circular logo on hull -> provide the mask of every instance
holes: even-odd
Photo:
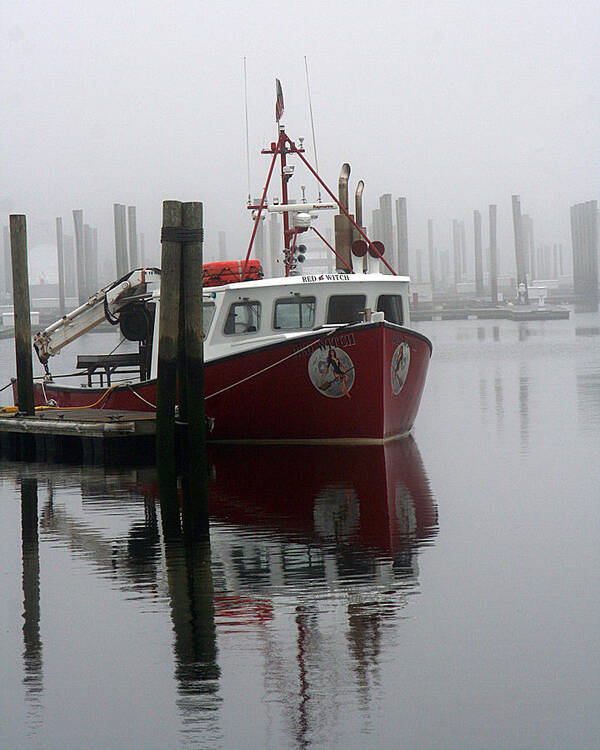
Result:
[[[317,390],[324,395],[331,398],[338,398],[344,396],[350,397],[350,391],[355,381],[355,371],[353,362],[347,353],[338,347],[326,347],[315,350],[308,361],[308,371],[311,381]]]
[[[405,383],[409,368],[410,360],[410,346],[405,342],[401,342],[397,347],[392,358],[391,367],[391,381],[393,393],[397,395],[400,393]]]

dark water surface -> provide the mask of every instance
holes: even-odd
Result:
[[[211,451],[210,497],[212,522],[210,543],[189,548],[163,534],[153,470],[0,462],[0,747],[5,748],[544,748],[597,748],[600,743],[600,316],[588,314],[557,322],[462,321],[419,324],[434,343],[434,359],[413,438],[380,447],[219,448]],[[0,387],[12,373],[12,341],[0,341]],[[94,352],[114,347],[109,336],[94,335],[88,345]]]

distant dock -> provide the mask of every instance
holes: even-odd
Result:
[[[435,309],[429,308],[419,309],[414,307],[411,311],[411,320],[416,321],[461,320],[476,319],[480,320],[489,319],[500,319],[520,321],[557,320],[569,319],[570,313],[568,308],[556,306],[529,306],[514,306],[481,308],[473,307]]]

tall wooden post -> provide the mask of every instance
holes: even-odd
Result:
[[[462,268],[460,250],[460,232],[459,221],[455,219],[453,222],[453,249],[454,271],[454,280],[455,286],[462,282]]]
[[[84,224],[84,242],[85,264],[85,284],[88,298],[98,290],[98,268],[97,249],[94,243],[94,234],[96,230],[88,224]]]
[[[398,245],[398,266],[397,270],[400,275],[409,275],[408,231],[407,214],[407,204],[406,197],[401,197],[396,200],[397,241]]]
[[[476,295],[483,295],[484,291],[483,282],[483,269],[482,246],[482,231],[481,214],[479,210],[474,210],[474,244],[475,266]]]
[[[492,304],[498,305],[497,266],[497,205],[491,204],[489,207],[489,233],[490,255],[490,291]]]
[[[129,257],[130,264],[130,268],[134,269],[139,267],[137,236],[136,207],[134,206],[128,206],[127,210],[128,220]]]
[[[181,242],[174,238],[171,230],[181,228],[182,220],[182,204],[178,201],[163,201],[163,215],[161,277],[157,395],[156,426],[157,439],[156,450],[159,486],[163,516],[178,522],[178,515],[176,491],[177,468],[176,463],[176,434],[175,415],[180,299],[181,263]]]
[[[101,284],[99,284],[98,256],[98,227],[92,227],[92,250],[94,261],[95,275],[96,283],[93,291],[97,290]]]
[[[86,286],[85,265],[84,233],[83,224],[83,212],[81,209],[73,210],[75,237],[76,263],[77,274],[78,300],[80,305],[84,304],[88,298]]]
[[[116,264],[117,278],[122,278],[129,270],[129,266],[127,248],[126,221],[126,206],[122,204],[113,204],[114,219]]]
[[[206,448],[206,424],[204,394],[203,329],[203,205],[198,202],[183,203],[182,222],[185,234],[183,247],[182,270],[184,297],[185,378],[186,400],[186,445],[183,502],[183,526],[186,537],[196,539],[208,533],[208,514]]]
[[[460,242],[461,254],[462,272],[466,277],[467,271],[466,244],[466,239],[465,226],[464,221],[460,220],[459,224]]]
[[[519,195],[512,195],[512,202],[513,223],[514,233],[517,276],[518,298],[528,304],[527,281],[523,249],[522,230],[522,221],[520,199]],[[524,285],[524,293],[521,297],[521,285]]]
[[[66,298],[77,298],[76,267],[74,244],[72,235],[63,235],[64,270],[65,284],[65,292]]]
[[[432,295],[435,290],[436,285],[435,270],[434,242],[433,231],[433,219],[428,219],[428,251],[429,273]]]
[[[26,220],[25,215],[10,215],[11,258],[12,267],[14,318],[18,403],[19,412],[32,417],[35,413],[34,404],[32,357],[32,349],[30,307],[30,298],[28,274]]]
[[[62,217],[56,217],[57,248],[58,282],[58,291],[59,311],[61,318],[66,314],[65,291],[65,274],[64,255],[63,232],[63,226]]]
[[[415,251],[417,278],[417,282],[421,283],[423,281],[422,260],[422,256],[423,252],[420,248]]]
[[[363,180],[359,180],[356,187],[355,194],[355,219],[357,226],[365,231],[363,223],[363,202],[364,182]],[[367,266],[368,262],[367,255],[363,256],[362,268],[362,272],[367,273]],[[360,239],[360,235],[354,227],[353,230],[353,240]]]

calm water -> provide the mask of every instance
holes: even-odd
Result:
[[[413,438],[381,448],[218,449],[210,454],[211,541],[191,549],[164,537],[152,470],[0,463],[0,670],[0,747],[5,748],[323,748],[597,748],[600,743],[600,488],[600,316],[579,314],[568,321],[532,323],[461,321],[419,325],[434,342],[434,360]],[[0,341],[0,387],[12,372],[12,341]],[[91,336],[90,351],[113,348],[106,336]],[[25,512],[37,498],[39,525]],[[69,371],[73,364],[65,353],[57,370]]]

